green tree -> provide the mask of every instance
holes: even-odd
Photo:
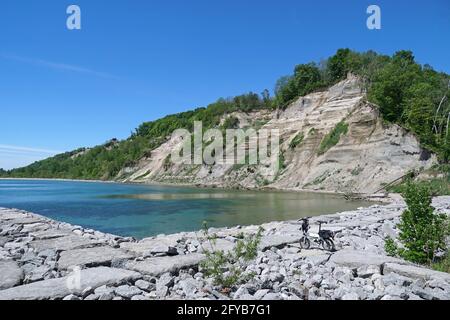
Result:
[[[306,95],[323,86],[320,70],[315,63],[311,63],[307,64],[303,64],[296,66],[293,76],[282,77],[277,82],[275,90],[276,96],[276,102],[282,107],[286,107],[288,103],[292,102],[295,98]]]
[[[390,63],[389,63],[375,75],[373,84],[369,92],[369,99],[378,105],[385,119],[393,122],[400,121],[403,113],[404,99],[412,85],[421,77],[421,67],[414,62],[414,57],[410,51],[399,51],[394,56]]]
[[[433,89],[431,84],[423,82],[420,82],[412,85],[405,94],[405,98],[402,104],[403,113],[402,120],[413,132],[417,133],[422,143],[429,146],[434,146],[434,136],[432,131],[433,127],[434,112],[435,108],[433,99],[429,94]]]
[[[405,249],[398,250],[401,256],[410,261],[420,263],[429,263],[434,262],[436,253],[440,250],[447,250],[445,241],[448,234],[448,221],[446,215],[434,213],[434,209],[431,205],[432,200],[430,192],[428,188],[424,186],[409,183],[403,195],[407,205],[408,209],[403,212],[400,223],[398,227],[400,231],[399,238]]]
[[[345,78],[350,70],[349,63],[349,59],[351,54],[351,50],[347,48],[348,49],[339,49],[336,54],[329,59],[327,64],[328,74],[329,78],[331,82],[335,82]]]

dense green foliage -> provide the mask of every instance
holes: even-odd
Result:
[[[436,152],[443,160],[448,161],[449,155],[449,139],[447,121],[450,110],[450,105],[447,98],[450,92],[449,84],[450,79],[447,74],[439,73],[427,66],[422,67],[414,61],[414,57],[410,51],[400,51],[375,75],[368,96],[369,100],[378,105],[383,116],[388,121],[398,123],[415,133],[423,145]]]
[[[349,125],[344,122],[339,122],[332,131],[323,138],[319,147],[318,154],[323,154],[338,143],[340,139],[341,135],[343,135],[347,134],[348,130],[348,126]]]
[[[216,248],[216,236],[209,233],[206,223],[203,224],[203,237],[209,248],[201,248],[206,258],[200,264],[201,271],[207,276],[212,278],[215,284],[226,288],[230,288],[236,285],[247,281],[254,276],[251,274],[245,274],[243,271],[249,262],[253,261],[257,256],[257,252],[258,246],[261,241],[263,229],[260,227],[257,233],[254,235],[247,236],[241,235],[241,239],[238,240],[232,250],[225,252]]]
[[[322,80],[319,68],[313,62],[308,64],[298,65],[295,69],[293,76],[282,77],[282,78],[278,80],[275,90],[276,96],[276,103],[281,106],[285,106],[296,98],[305,95],[325,86]]]
[[[145,151],[150,150],[158,145],[161,140],[156,139],[150,140],[143,137],[136,136],[121,142],[115,140],[100,146],[97,146],[91,149],[80,149],[66,153],[34,163],[29,166],[11,171],[5,176],[10,176],[22,178],[53,178],[76,179],[103,179],[101,180],[113,179],[123,167],[131,165],[145,155]]]
[[[385,245],[387,253],[393,255],[397,254],[407,260],[418,263],[425,264],[431,264],[436,261],[436,254],[440,252],[447,252],[446,239],[449,233],[448,217],[444,214],[435,213],[434,209],[431,205],[432,197],[429,189],[423,186],[409,183],[403,195],[407,205],[408,209],[403,212],[398,228],[400,230],[399,239],[403,247],[398,249],[392,239],[387,239]]]
[[[163,142],[177,128],[192,129],[194,121],[202,121],[204,128],[217,127],[224,115],[237,111],[245,112],[267,108],[284,108],[299,97],[328,87],[347,77],[349,72],[361,77],[370,102],[378,106],[382,116],[386,121],[396,123],[413,132],[425,148],[436,153],[442,162],[448,162],[450,158],[450,134],[449,130],[450,110],[450,75],[436,71],[427,65],[423,66],[416,63],[413,54],[409,51],[399,51],[391,57],[378,54],[372,51],[360,53],[345,49],[339,49],[335,55],[320,63],[309,63],[296,66],[293,74],[280,78],[275,85],[275,97],[271,98],[267,89],[260,95],[251,93],[227,99],[220,99],[207,107],[168,116],[158,120],[144,123],[138,127],[131,137],[123,141],[115,141],[86,150],[82,149],[67,153],[35,163],[27,167],[6,172],[0,169],[0,177],[76,178],[81,179],[111,179],[116,178],[122,168],[132,165],[145,156],[149,156],[151,151]],[[236,126],[235,119],[227,119],[225,125],[232,127]],[[332,136],[326,144],[333,142],[337,136]]]

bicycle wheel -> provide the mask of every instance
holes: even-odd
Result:
[[[325,250],[330,251],[334,251],[335,249],[334,242],[330,239],[325,239],[324,241],[323,239],[322,245]]]
[[[300,247],[303,249],[309,249],[311,245],[311,244],[310,240],[306,237],[302,237],[300,241]]]

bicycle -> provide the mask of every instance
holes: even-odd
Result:
[[[329,230],[322,230],[322,222],[319,222],[319,229],[318,238],[315,237],[311,240],[316,243],[324,249],[328,251],[335,251],[335,245],[333,240],[334,238],[334,233]],[[311,246],[311,242],[309,232],[310,226],[309,221],[309,217],[298,220],[302,222],[302,228],[303,236],[300,240],[300,248],[308,250]]]

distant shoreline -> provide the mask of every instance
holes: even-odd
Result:
[[[53,181],[72,182],[81,182],[100,183],[118,183],[120,184],[122,182],[113,181],[93,180],[73,179],[52,178],[0,178],[0,182],[2,180],[15,180],[24,181],[28,180],[35,181]]]
[[[141,182],[126,182],[116,181],[94,180],[73,179],[51,178],[0,178],[0,181],[8,180],[27,181],[51,181],[72,182],[95,183],[115,184],[132,185],[162,186],[174,187],[219,190],[241,190],[259,192],[282,192],[305,193],[328,194],[343,197],[345,193],[339,192],[316,190],[294,189],[267,188],[253,189],[229,188],[225,187],[182,183],[167,183],[153,181],[149,183]],[[361,194],[361,200],[376,202],[390,203],[395,198],[399,198],[394,194],[383,195],[379,194]]]

